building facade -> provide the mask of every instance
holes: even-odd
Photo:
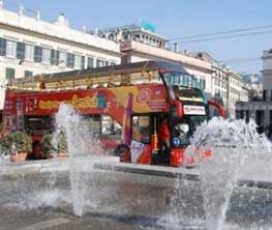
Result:
[[[15,78],[28,77],[38,74],[65,71],[76,69],[91,68],[109,65],[119,64],[121,61],[121,54],[119,44],[115,41],[110,40],[87,32],[86,29],[78,30],[71,28],[67,19],[62,14],[57,18],[55,22],[51,23],[41,20],[39,12],[36,12],[34,17],[24,15],[24,10],[21,6],[18,13],[8,11],[0,7],[0,98],[0,111],[3,107],[5,87],[8,80]]]
[[[200,59],[211,63],[213,72],[211,79],[211,95],[217,100],[222,101],[222,103],[227,112],[229,117],[235,118],[235,105],[237,101],[248,101],[249,99],[248,89],[244,85],[243,79],[241,75],[233,71],[225,65],[220,63],[214,58],[206,52],[202,52],[193,55]]]
[[[245,119],[247,120],[251,119],[255,120],[260,132],[265,132],[271,136],[272,132],[272,49],[263,52],[262,60],[263,62],[262,78],[263,84],[263,95],[262,100],[259,99],[255,101],[245,102],[237,102],[236,107],[236,117],[240,119]]]
[[[248,93],[246,93],[246,88],[243,89],[244,84],[243,81],[242,76],[235,72],[231,71],[229,71],[228,76],[228,91],[227,89],[228,94],[227,99],[228,97],[227,107],[226,107],[230,117],[233,118],[237,117],[236,116],[235,108],[236,102],[241,101],[248,102]],[[247,94],[247,98],[246,96]]]

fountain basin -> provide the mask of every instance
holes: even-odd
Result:
[[[117,157],[97,158],[91,158],[87,159],[75,159],[75,163],[83,166],[78,168],[80,174],[87,175],[86,184],[85,211],[81,221],[91,220],[102,222],[104,227],[113,220],[119,227],[126,223],[128,229],[182,229],[204,229],[205,223],[204,219],[203,200],[199,178],[199,168],[172,168],[168,167],[119,163]],[[73,215],[70,189],[69,166],[69,160],[47,160],[6,165],[0,168],[0,202],[1,210],[9,210],[23,212],[35,212],[57,216]],[[226,229],[248,228],[247,229],[260,227],[268,229],[272,226],[271,220],[272,208],[272,190],[268,189],[272,187],[272,180],[267,176],[262,177],[262,167],[255,162],[255,169],[248,165],[252,170],[245,168],[239,178],[238,183],[241,187],[237,187],[231,197],[227,213]],[[87,168],[88,164],[94,167]]]
[[[174,178],[180,177],[189,180],[194,180],[198,181],[200,174],[198,167],[182,168],[175,168],[163,166],[147,165],[124,163],[119,163],[119,157],[90,157],[89,163],[93,159],[94,163],[93,165],[94,169],[103,171],[107,171],[120,172],[144,175],[165,177]],[[69,172],[69,163],[68,159],[57,159],[55,160],[51,160],[29,161],[21,163],[12,163],[4,165],[0,167],[0,176],[14,174],[25,174],[23,175],[40,173],[59,172]],[[253,186],[261,188],[272,188],[272,176],[263,165],[262,161],[255,161],[241,168],[238,180],[238,185],[243,186]],[[82,160],[78,159],[78,163],[89,164],[84,157]],[[82,167],[81,170],[86,170],[88,171],[87,167]]]

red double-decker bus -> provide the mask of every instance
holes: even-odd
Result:
[[[190,143],[190,137],[198,125],[209,118],[209,105],[215,106],[219,111],[220,115],[224,117],[224,110],[220,105],[212,101],[207,101],[204,93],[198,86],[197,80],[186,71],[181,64],[166,62],[147,61],[143,62],[90,69],[35,76],[34,79],[17,79],[10,82],[7,89],[3,114],[3,128],[2,133],[6,134],[14,131],[23,130],[32,136],[33,140],[41,139],[44,134],[54,132],[54,118],[59,108],[60,103],[71,104],[83,118],[92,122],[92,132],[100,138],[105,148],[114,150],[120,157],[121,161],[148,164],[159,164],[175,166],[183,165],[188,161],[183,154],[185,149]]]

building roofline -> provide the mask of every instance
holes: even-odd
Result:
[[[123,26],[110,27],[103,29],[99,29],[98,32],[105,33],[112,33],[117,32],[121,30],[126,30],[132,33],[135,32],[140,31],[149,35],[151,35],[162,40],[166,42],[169,40],[165,38],[165,37],[157,33],[144,29],[142,26],[135,23],[136,24],[122,25]]]
[[[79,42],[63,38],[62,38],[55,36],[47,34],[41,33],[42,32],[33,31],[18,27],[5,24],[0,22],[0,29],[2,25],[4,27],[9,27],[19,31],[25,31],[29,32],[33,36],[39,37],[44,39],[46,35],[47,38],[51,38],[52,40],[56,40],[63,41],[74,44],[77,44],[82,46],[91,47],[95,50],[101,50],[106,53],[113,54],[119,57],[122,57],[123,55],[123,54],[120,50],[119,52],[113,51],[109,49],[107,49],[97,46],[90,45],[82,42]]]
[[[14,28],[34,34],[42,34],[42,35],[67,41],[75,43],[82,44],[103,50],[111,52],[116,53],[120,52],[119,45],[117,42],[91,34],[85,31],[73,28],[69,26],[64,25],[60,25],[35,18],[15,12],[3,9],[1,9],[0,20],[1,25],[9,27]],[[87,36],[93,43],[97,42],[104,43],[108,43],[104,47],[113,46],[113,49],[107,48],[102,48],[102,47],[88,44],[89,43],[79,42],[85,40]],[[74,40],[65,38],[62,34],[58,34],[58,28],[65,28],[71,33],[75,33],[70,35]],[[26,26],[27,21],[30,24]],[[11,16],[11,19],[6,19]],[[55,30],[55,35],[54,33]]]

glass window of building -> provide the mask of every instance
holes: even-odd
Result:
[[[67,53],[67,57],[66,66],[70,68],[74,68],[75,62],[75,55],[71,53]]]
[[[95,64],[94,59],[93,57],[88,57],[87,60],[87,68],[90,69],[95,67],[94,64]]]
[[[269,97],[270,95],[270,100],[268,101],[272,101],[272,90],[270,90],[270,94]]]
[[[66,65],[67,57],[67,53],[64,51],[60,51],[59,56],[59,62],[60,64],[65,66]]]
[[[105,64],[104,60],[100,59],[97,59],[96,62],[96,67],[103,67]]]
[[[53,65],[59,65],[60,54],[61,53],[57,50],[52,49],[50,52],[50,64]]]
[[[85,62],[85,56],[81,56],[81,69],[85,69],[85,65],[86,67]]]
[[[25,43],[21,42],[17,42],[17,44],[16,55],[17,59],[21,59],[24,60],[25,58]]]
[[[186,86],[189,86],[189,80],[190,82],[189,77],[190,76],[185,75],[183,79],[183,83],[182,84]]]
[[[201,88],[204,89],[205,89],[205,85],[206,83],[204,79],[200,79],[199,82]]]
[[[26,44],[25,47],[25,59],[31,61],[35,60],[34,59],[34,46],[29,44]]]
[[[8,40],[7,41],[6,45],[7,47],[6,52],[6,56],[9,57],[15,58],[16,54],[16,42]]]
[[[25,70],[24,75],[25,78],[31,78],[33,76],[33,72],[28,70]]]
[[[50,62],[50,58],[51,52],[50,54],[50,50],[51,49],[43,48],[42,57],[42,63],[47,64],[51,63]]]
[[[6,68],[6,76],[5,76],[7,80],[10,80],[15,78],[15,69],[13,68]]]
[[[82,56],[80,55],[75,55],[74,68],[77,69],[81,69],[82,67]]]
[[[42,58],[43,48],[39,46],[35,46],[34,51],[34,61],[38,63],[41,63],[42,62]]]
[[[6,56],[6,39],[2,38],[0,38],[0,56]]]

